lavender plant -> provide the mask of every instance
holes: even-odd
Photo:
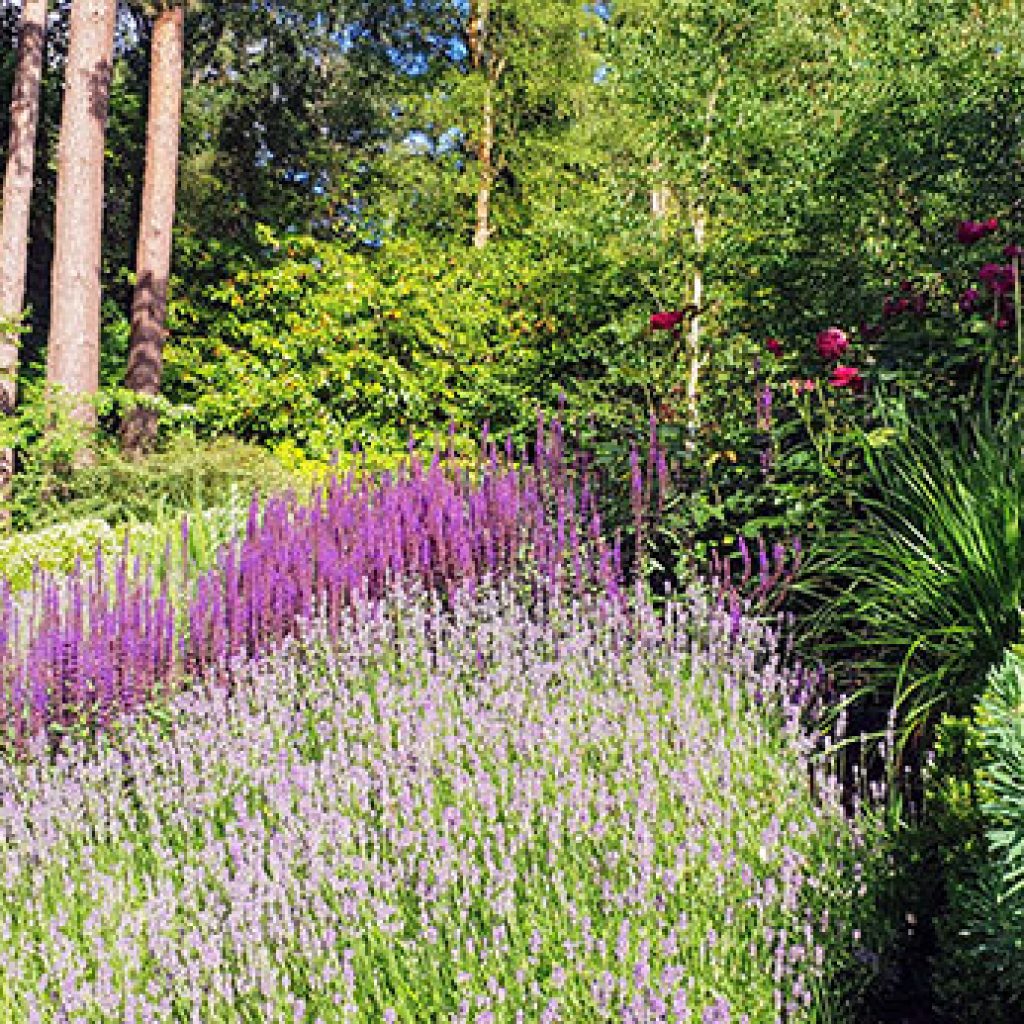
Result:
[[[328,603],[269,657],[236,669],[235,691],[210,684],[173,697],[164,723],[141,719],[104,734],[95,750],[72,742],[55,756],[0,766],[0,838],[6,861],[0,896],[0,1018],[35,1022],[471,1022],[808,1022],[840,1019],[848,991],[869,961],[867,889],[884,849],[870,818],[847,821],[837,786],[811,757],[815,739],[801,732],[801,679],[785,667],[772,629],[719,608],[700,590],[667,602],[663,613],[561,588],[539,610],[511,585],[479,581],[474,593],[392,589],[382,600],[354,599],[339,630]]]

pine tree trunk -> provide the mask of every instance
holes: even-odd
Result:
[[[47,0],[23,0],[16,65],[11,106],[9,145],[3,190],[3,205],[0,217],[0,321],[18,321],[22,315],[25,292],[35,149],[40,103],[40,90],[45,51]],[[17,401],[18,335],[0,331],[0,414],[10,416]],[[4,446],[0,450],[0,530],[9,530],[11,488],[14,469],[13,449]]]
[[[90,400],[99,388],[99,365],[104,144],[112,66],[116,0],[73,0],[59,141],[54,240],[54,257],[51,281],[51,316],[47,361],[47,385],[52,389],[61,388],[76,400],[72,409],[74,417],[87,428],[95,425],[95,410]]]
[[[136,283],[132,306],[132,330],[125,386],[141,395],[154,397],[160,394],[174,217],[182,98],[184,7],[176,6],[160,13],[154,22],[151,45],[151,75],[144,178],[136,261]],[[140,405],[128,410],[122,423],[122,445],[128,454],[137,455],[151,447],[156,437],[157,417],[156,410]]]

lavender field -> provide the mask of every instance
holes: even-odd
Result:
[[[93,754],[69,747],[53,764],[3,768],[2,1013],[4,1020],[117,1021],[802,1021],[829,1020],[837,985],[860,950],[858,879],[873,871],[871,825],[848,823],[826,778],[809,790],[811,741],[799,726],[799,679],[780,662],[776,636],[753,621],[734,625],[697,591],[669,605],[663,620],[641,605],[632,615],[606,601],[556,600],[539,618],[507,586],[458,595],[450,608],[420,592],[357,604],[351,625],[332,640],[323,622],[312,621],[275,653],[248,668],[233,697],[220,688],[178,696],[162,724],[139,720]]]

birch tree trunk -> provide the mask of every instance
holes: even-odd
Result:
[[[651,164],[652,176],[654,180],[650,193],[650,203],[652,217],[657,220],[663,219],[667,216],[671,194],[669,185],[661,180],[662,164],[658,157],[654,157]]]
[[[700,424],[698,396],[702,356],[701,343],[701,311],[703,307],[704,280],[703,271],[708,221],[708,196],[711,167],[710,151],[712,139],[712,131],[717,101],[722,82],[720,76],[709,95],[705,118],[705,129],[701,146],[701,161],[697,197],[691,208],[691,218],[695,250],[695,262],[692,279],[692,299],[695,311],[691,320],[688,339],[689,377],[687,390],[689,409],[689,430],[693,441]]]
[[[162,353],[166,329],[167,302],[176,193],[182,93],[184,30],[184,8],[176,5],[159,13],[154,22],[151,43],[150,91],[143,190],[136,260],[136,282],[132,306],[132,327],[125,386],[140,395],[154,397],[160,393],[163,366]],[[121,428],[122,445],[127,454],[136,455],[151,447],[157,434],[157,414],[154,408],[138,405],[126,412]]]
[[[491,236],[491,197],[494,179],[494,154],[495,132],[494,91],[502,70],[501,62],[496,62],[494,54],[489,52],[488,39],[490,12],[490,0],[471,0],[467,35],[470,63],[475,73],[483,77],[483,98],[481,110],[480,136],[477,144],[478,176],[473,244],[477,248],[485,248]]]
[[[3,205],[0,217],[0,321],[18,322],[22,315],[25,292],[34,162],[40,103],[40,90],[45,53],[47,0],[23,0],[15,73],[11,103],[9,143],[3,190]],[[0,414],[10,416],[17,402],[18,334],[0,330]],[[0,531],[10,529],[10,503],[14,464],[13,448],[0,447]]]
[[[70,28],[59,141],[51,299],[51,314],[46,378],[49,389],[62,388],[75,400],[72,410],[74,418],[88,428],[95,426],[96,412],[90,400],[99,388],[99,366],[104,145],[112,67],[117,0],[72,0]],[[79,460],[89,457],[84,450]]]
[[[485,247],[491,235],[490,217],[491,194],[494,176],[493,154],[494,142],[494,116],[491,84],[488,80],[485,88],[481,127],[481,137],[478,147],[479,173],[476,206],[476,214],[474,236],[474,247],[479,248]]]

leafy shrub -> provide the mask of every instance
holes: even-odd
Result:
[[[401,453],[411,435],[424,442],[452,421],[475,426],[485,418],[506,428],[532,419],[531,397],[546,375],[535,345],[528,344],[531,334],[544,331],[515,300],[527,261],[517,262],[517,252],[449,255],[444,249],[411,242],[391,243],[373,256],[348,252],[340,246],[303,238],[267,238],[280,255],[270,268],[241,272],[208,293],[206,307],[178,306],[175,334],[167,349],[167,379],[170,392],[193,403],[198,429],[206,433],[227,433],[272,445],[290,441],[310,456],[324,459],[357,443]]]
[[[974,717],[955,725],[955,731],[970,743],[971,756],[940,765],[934,781],[932,822],[938,823],[945,884],[945,905],[940,920],[935,989],[941,1003],[967,1024],[1010,1024],[1024,1016],[1024,977],[1019,966],[1024,962],[1024,659],[1010,651],[992,671]]]
[[[979,719],[989,762],[986,775],[990,792],[984,810],[989,825],[988,836],[993,854],[1000,863],[1000,879],[1008,900],[1024,895],[1024,652],[1009,652],[1003,664],[990,675],[988,686],[979,707]],[[1018,943],[1024,943],[1024,919],[1022,919]],[[1024,996],[1024,981],[1020,991]],[[1024,901],[1019,908],[1024,912]]]
[[[44,437],[21,453],[13,503],[15,528],[23,530],[76,519],[99,518],[112,525],[133,521],[152,522],[179,511],[227,504],[233,492],[250,495],[255,491],[265,496],[301,484],[301,479],[266,450],[228,437],[202,442],[185,433],[172,438],[164,449],[137,461],[126,459],[112,442],[96,446],[91,463],[73,469],[72,460],[80,442],[67,435]]]
[[[214,564],[217,551],[245,530],[252,494],[237,492],[228,504],[186,512],[167,512],[152,522],[129,522],[113,525],[100,518],[89,518],[57,523],[39,530],[0,539],[0,575],[14,593],[30,589],[36,570],[57,577],[74,573],[79,562],[87,574],[93,565],[98,549],[107,565],[125,551],[132,561],[138,556],[142,565],[153,569],[156,580],[181,579],[185,572],[183,557],[187,559],[187,575],[206,569]],[[182,523],[187,522],[187,550],[182,553]]]

